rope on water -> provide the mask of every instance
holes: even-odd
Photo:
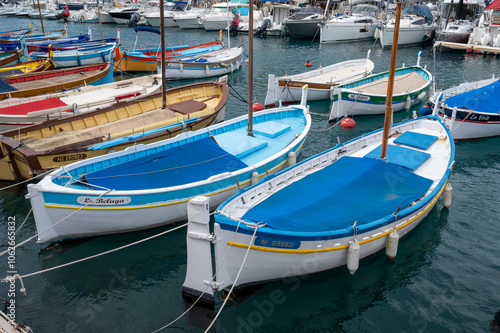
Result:
[[[90,204],[95,202],[96,200],[112,191],[110,190],[103,193],[86,204],[73,212],[54,224],[50,226],[42,231],[16,245],[13,247],[14,249],[20,246],[25,244],[35,238],[67,219],[81,210]],[[2,252],[1,251],[0,256],[4,255],[9,252],[7,251],[9,250]]]
[[[258,227],[258,225],[254,225],[255,230],[249,243],[243,260],[242,264],[234,281],[231,288],[224,301],[221,307],[217,313],[215,317],[211,323],[205,331],[205,333],[207,333],[211,328],[218,318],[223,309],[227,302],[230,296],[233,291],[238,280],[245,263],[249,253],[249,251],[251,248],[251,244],[253,243]]]
[[[27,220],[29,216],[30,216],[33,210],[33,208],[32,207],[24,220],[17,230],[15,231],[14,236],[16,236]],[[5,241],[2,245],[1,243],[0,247],[2,247],[10,241],[9,240]]]
[[[52,171],[53,170],[49,170],[45,172],[31,178],[20,182],[18,182],[14,184],[1,188],[0,187],[0,191],[3,190],[13,187],[18,186],[24,183],[35,180],[37,178],[44,176]]]
[[[229,82],[227,82],[228,85],[230,89],[229,92],[231,95],[240,101],[246,104],[248,104],[248,101],[238,93],[236,89],[229,84]]]
[[[21,280],[23,278],[29,277],[50,271],[64,267],[68,266],[95,258],[111,253],[130,247],[158,237],[177,230],[186,226],[187,226],[187,223],[179,226],[149,237],[140,240],[123,246],[94,255],[67,263],[49,268],[35,272],[27,274],[21,276],[17,274],[14,276],[8,276],[0,281],[2,282],[9,282],[17,278]]]
[[[340,124],[343,119],[347,118],[347,116],[342,117],[339,121],[338,121],[331,126],[326,128],[327,129],[323,129],[319,130],[313,129],[311,127],[310,131],[318,132],[322,132],[327,131],[335,127],[339,124]]]
[[[174,320],[168,324],[152,332],[152,333],[156,333],[170,326],[187,314],[199,301],[208,289],[208,288],[212,286],[212,283],[216,278],[228,255],[231,248],[240,226],[242,222],[247,223],[237,218],[238,224],[232,238],[226,251],[224,256],[211,280],[207,285],[207,286],[204,290],[193,303],[190,307]],[[209,215],[212,215],[220,211],[214,211]]]

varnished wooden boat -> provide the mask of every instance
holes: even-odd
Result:
[[[112,81],[112,64],[109,62],[104,63],[49,71],[38,73],[23,74],[0,81],[0,100],[16,97],[26,97],[43,94],[58,92],[71,89],[90,84],[108,83]]]
[[[23,57],[24,57],[25,53],[23,49],[17,49],[19,50],[10,51],[0,54],[0,67],[8,65],[13,63],[17,63],[20,62]]]
[[[0,131],[4,131],[26,126],[30,126],[47,120],[58,119],[71,116],[78,113],[83,113],[105,108],[114,104],[118,101],[130,100],[156,93],[162,88],[162,84],[161,75],[156,75],[140,76],[125,80],[116,81],[106,84],[94,85],[90,85],[58,93],[40,95],[24,98],[10,98],[0,102]]]
[[[128,102],[121,102],[108,108],[55,120],[50,120],[40,124],[0,133],[0,180],[17,181],[30,178],[44,171],[63,166],[82,159],[93,157],[124,149],[136,143],[149,143],[173,137],[187,130],[196,130],[223,120],[228,93],[228,87],[225,79],[191,84],[167,90],[166,99],[167,109],[162,109],[162,92]]]

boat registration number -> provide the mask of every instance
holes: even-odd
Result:
[[[300,241],[291,241],[279,240],[270,238],[262,237],[257,237],[254,243],[256,247],[257,246],[261,246],[275,248],[281,248],[296,249],[300,247],[301,243]]]

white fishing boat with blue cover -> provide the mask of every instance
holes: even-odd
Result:
[[[387,91],[389,71],[376,74],[374,74],[358,80],[336,86],[331,97],[332,103],[329,120],[331,122],[344,117],[348,117],[364,115],[375,115],[384,114],[387,97]],[[427,69],[420,67],[420,59],[422,52],[419,52],[416,66],[404,67],[396,69],[394,91],[392,99],[392,107],[393,111],[400,111],[411,107],[426,98],[432,82],[432,75]]]
[[[309,158],[238,193],[221,204],[214,213],[215,223],[211,233],[209,227],[209,212],[206,208],[212,199],[200,196],[191,200],[188,205],[187,262],[186,277],[183,287],[183,294],[213,302],[215,290],[229,289],[226,301],[234,289],[286,278],[314,273],[346,265],[352,275],[358,268],[360,259],[386,248],[386,254],[391,259],[396,256],[399,239],[418,225],[431,210],[445,189],[447,194],[443,206],[451,205],[451,189],[448,182],[454,161],[455,148],[451,133],[436,115],[411,120],[391,126],[391,99],[387,99],[384,129],[375,131],[341,144]],[[396,46],[394,47],[387,95],[391,95],[394,82]],[[401,12],[401,1],[397,5],[397,20]]]
[[[45,177],[37,184],[29,184],[28,189],[38,232],[38,241],[42,243],[64,239],[115,233],[144,229],[185,220],[188,199],[200,195],[211,196],[211,210],[242,188],[246,187],[269,174],[276,173],[294,161],[311,126],[311,117],[305,103],[307,92],[304,88],[304,102],[296,106],[265,110],[253,116],[253,136],[247,135],[248,117],[244,116],[196,131],[183,133],[174,138],[146,145],[137,145],[124,150],[79,162],[58,169]]]
[[[430,99],[431,106],[442,117],[452,133],[455,141],[482,138],[496,136],[500,136],[500,105],[498,101],[500,100],[500,81],[495,78],[467,83],[444,90],[443,92],[437,93]],[[438,101],[438,107],[436,107],[436,101]]]
[[[199,197],[190,202],[188,234],[188,266],[183,292],[213,301],[213,288],[220,291],[233,286],[237,289],[293,276],[309,274],[347,265],[350,270],[355,270],[358,260],[384,249],[393,235],[404,236],[421,222],[434,206],[445,189],[454,160],[454,144],[451,134],[438,117],[428,116],[395,125],[390,132],[386,160],[380,159],[382,129],[342,144],[299,163],[233,196],[216,209],[213,235],[208,228],[209,215],[204,208],[212,199]],[[212,270],[210,240],[214,240],[215,271]],[[215,272],[216,280],[212,281]]]

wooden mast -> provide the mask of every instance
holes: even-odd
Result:
[[[248,43],[249,43],[248,55],[249,59],[248,72],[248,131],[247,136],[253,136],[253,0],[249,0],[249,39]]]
[[[164,24],[164,0],[160,0],[160,18],[161,40],[161,69],[162,91],[162,109],[166,109],[166,89],[165,85],[166,81],[165,58],[165,47]]]
[[[396,19],[395,24],[393,40],[390,68],[388,80],[387,94],[386,99],[386,106],[384,124],[382,143],[381,150],[381,154],[380,158],[385,160],[387,153],[387,149],[388,137],[391,124],[392,105],[392,101],[394,82],[397,52],[400,21],[402,0],[398,0],[397,4]]]
[[[96,0],[98,16],[100,26],[101,38],[103,45],[105,45],[105,40],[104,42],[103,33],[102,24],[100,15],[99,0]]]
[[[45,33],[44,28],[43,21],[42,17],[41,10],[39,2],[39,0],[37,0],[38,8],[39,13],[40,17],[42,32]]]

